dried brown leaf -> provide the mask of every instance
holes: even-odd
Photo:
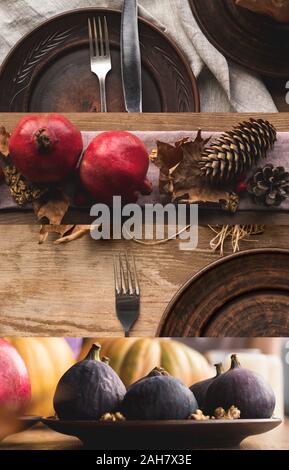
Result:
[[[0,126],[0,154],[2,154],[2,156],[7,157],[9,154],[9,150],[8,145],[9,143],[10,133],[6,131],[5,127],[4,126]]]
[[[44,224],[46,225],[41,225],[39,236],[39,244],[40,244],[44,243],[47,239],[50,233],[56,233],[60,235],[62,237],[74,227],[74,225],[54,225]]]
[[[91,225],[75,225],[66,235],[61,237],[53,243],[58,245],[59,244],[68,243],[70,242],[81,238],[90,232]]]
[[[183,144],[187,142],[190,138],[183,138],[175,143],[175,146],[161,141],[157,141],[157,151],[153,153],[151,159],[156,166],[163,170],[167,169],[168,170],[174,167],[183,160],[183,152],[182,148]]]
[[[176,144],[178,155],[182,152],[182,157],[178,164],[171,167],[169,163],[173,164],[177,161],[172,159],[171,155],[166,156],[160,153],[158,164],[160,167],[159,186],[160,193],[169,195],[173,202],[180,202],[188,204],[201,203],[215,203],[220,204],[222,208],[234,212],[237,208],[237,200],[232,196],[232,192],[230,188],[214,188],[208,185],[202,176],[199,164],[203,150],[210,139],[202,139],[201,130],[199,130],[194,141],[185,140]],[[161,147],[162,152],[171,151],[170,147],[166,144]],[[165,162],[169,162],[166,166],[159,165]]]
[[[223,201],[229,201],[231,192],[225,191],[221,191],[223,190],[209,188],[201,185],[196,185],[184,194],[184,190],[175,191],[173,200],[187,204],[208,203],[220,203]]]
[[[81,238],[90,232],[90,225],[42,225],[40,230],[39,237],[39,242],[40,244],[44,243],[47,239],[50,233],[60,234],[60,237],[54,241],[54,244],[59,245],[59,244],[68,243],[75,240]]]
[[[60,225],[63,218],[67,211],[69,207],[69,199],[65,193],[61,189],[57,189],[46,194],[43,198],[33,202],[33,208],[38,220],[47,219],[51,225]]]
[[[174,182],[175,191],[184,188],[189,188],[196,184],[196,181],[201,179],[201,176],[199,162],[200,161],[202,152],[205,146],[210,139],[203,139],[201,135],[201,131],[199,130],[196,137],[194,141],[187,142],[182,145],[183,159],[173,172],[172,175]],[[203,180],[201,184],[204,184]]]

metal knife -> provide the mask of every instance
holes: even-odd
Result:
[[[141,57],[138,26],[138,4],[137,0],[124,0],[122,13],[121,34],[121,64],[123,88],[126,110],[129,112],[142,113],[142,88],[141,65]]]

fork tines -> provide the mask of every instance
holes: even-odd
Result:
[[[134,295],[140,296],[140,291],[138,277],[136,269],[135,259],[132,253],[129,258],[127,251],[125,254],[114,255],[114,264],[115,286],[116,294]]]
[[[134,255],[122,254],[120,253],[114,256],[114,276],[115,282],[116,310],[117,316],[124,329],[126,338],[129,334],[132,327],[138,318],[140,309],[140,290]]]
[[[108,29],[106,17],[103,17],[103,25],[101,19],[102,18],[98,17],[97,22],[95,17],[91,18],[93,19],[88,19],[89,42],[90,44],[90,53],[92,57],[110,57],[109,37],[108,33]]]

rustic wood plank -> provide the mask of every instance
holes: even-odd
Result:
[[[252,117],[260,117],[260,114],[254,113],[159,113],[149,114],[109,113],[105,114],[97,113],[64,113],[70,120],[82,130],[90,131],[97,130],[110,130],[117,129],[149,131],[150,130],[194,130],[201,128],[204,130],[218,131],[227,130],[242,120]],[[289,113],[264,113],[261,117],[271,121],[276,127],[278,131],[289,131]],[[6,126],[8,130],[12,130],[24,113],[0,113],[0,124]]]
[[[124,334],[115,315],[112,254],[117,251],[131,250],[135,253],[142,291],[140,319],[135,326],[132,334],[136,336],[149,336],[154,335],[163,312],[169,301],[186,279],[206,265],[219,258],[219,254],[213,254],[208,250],[210,241],[213,235],[209,228],[200,226],[198,251],[190,252],[180,251],[177,240],[163,245],[145,246],[126,241],[94,241],[88,236],[67,245],[57,246],[53,245],[51,239],[42,246],[37,243],[38,229],[37,225],[0,225],[1,246],[0,251],[1,266],[0,280],[1,315],[0,320],[0,336],[10,335],[59,336],[118,336]],[[284,226],[269,226],[264,235],[255,237],[249,242],[241,242],[241,248],[272,247],[289,248],[289,228]],[[230,248],[227,244],[227,253]]]
[[[277,211],[273,214],[260,212],[246,211],[232,215],[219,211],[209,210],[211,211],[203,210],[199,212],[199,225],[213,225],[217,224],[226,225],[247,224],[256,225],[262,225],[266,224],[271,225],[289,225],[289,213],[286,211]],[[0,224],[31,224],[36,225],[37,221],[35,215],[29,211],[0,211]],[[72,211],[66,215],[63,221],[64,224],[90,224],[95,218],[83,211]]]
[[[0,444],[0,451],[3,450],[73,450],[82,449],[82,445],[78,439],[69,436],[65,436],[57,433],[44,427],[37,427],[9,437]],[[240,450],[289,450],[289,422],[287,419],[286,422],[275,430],[262,435],[248,438],[241,443]]]

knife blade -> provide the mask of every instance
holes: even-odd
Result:
[[[139,39],[138,22],[138,4],[137,0],[124,0],[122,12],[121,33],[121,65],[123,89],[126,110],[129,112],[142,113],[142,87],[141,64],[141,55]]]

